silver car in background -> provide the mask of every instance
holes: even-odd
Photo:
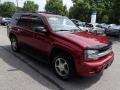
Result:
[[[107,27],[105,31],[106,35],[111,35],[118,36],[119,38],[120,34],[120,25],[110,24],[108,27],[108,29]]]
[[[95,23],[96,24],[89,23],[85,25],[87,26],[86,27],[90,28],[89,29],[89,33],[90,32],[101,35],[105,35],[105,32],[104,34],[105,30],[106,29],[102,28],[103,27],[99,24]]]
[[[0,24],[6,26],[10,23],[11,18],[2,18]]]
[[[85,22],[81,22],[80,20],[72,19],[71,19],[75,25],[83,31],[89,31],[89,28],[86,27]]]

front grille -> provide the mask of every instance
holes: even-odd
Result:
[[[98,49],[98,56],[101,57],[105,56],[111,52],[112,50],[112,42],[109,42],[106,46],[102,46],[104,47]]]
[[[110,49],[105,50],[107,51],[99,52],[97,55],[99,58],[107,55],[111,52],[112,52],[112,51],[111,47]]]
[[[98,50],[100,53],[106,51],[107,51],[107,50],[112,48],[112,43],[109,43],[109,44],[103,47],[98,49]]]
[[[111,52],[112,52],[112,42],[107,43],[109,44],[102,45],[98,45],[94,47],[88,48],[86,49],[91,50],[95,50],[99,51],[95,54],[92,54],[88,55],[91,60],[91,58],[97,60],[99,58],[103,57],[107,55]]]

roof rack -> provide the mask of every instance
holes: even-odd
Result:
[[[42,13],[49,14],[54,14],[56,13],[44,11],[38,11],[38,13]]]
[[[15,13],[35,13],[37,12],[29,11],[19,11],[17,12]]]
[[[15,13],[39,13],[52,14],[56,14],[57,16],[57,12],[52,12],[40,11],[35,12],[31,11],[19,11]]]

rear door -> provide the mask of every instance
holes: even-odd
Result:
[[[18,26],[17,29],[17,33],[19,34],[17,34],[19,38],[19,41],[23,44],[21,45],[25,45],[32,46],[34,34],[33,33],[31,30],[30,25],[30,18],[29,17],[31,16],[27,15],[23,15],[23,17],[22,15],[18,21],[17,26]]]

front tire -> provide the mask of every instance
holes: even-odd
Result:
[[[55,72],[56,76],[57,76],[61,79],[64,80],[68,80],[68,79],[73,77],[75,75],[75,71],[71,56],[70,56],[63,54],[58,54],[54,56],[52,64],[54,72]]]
[[[18,52],[19,51],[19,47],[17,39],[15,36],[13,36],[10,38],[11,42],[11,48],[14,52]]]

